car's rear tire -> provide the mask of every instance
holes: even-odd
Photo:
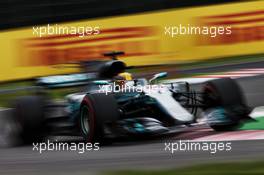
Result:
[[[250,112],[250,108],[247,105],[245,98],[241,89],[235,80],[228,78],[223,78],[225,79],[220,79],[214,80],[207,82],[205,86],[204,85],[203,96],[204,108],[202,109],[206,110],[216,108],[224,108],[227,114],[227,116],[232,122],[232,123],[224,125],[210,125],[214,130],[221,131],[228,130],[232,130],[238,127],[242,119],[247,118]]]
[[[39,96],[24,96],[16,99],[14,103],[14,112],[13,114],[14,120],[20,127],[20,131],[19,136],[23,143],[29,143],[42,141],[44,137],[44,130],[43,126],[44,120],[44,111],[45,101],[43,97]]]
[[[116,100],[113,95],[109,94],[108,95],[104,94],[87,94],[84,98],[81,105],[79,123],[81,134],[86,142],[90,142],[92,143],[96,142],[105,143],[105,137],[104,128],[105,124],[109,124],[115,122],[119,117],[118,106]]]

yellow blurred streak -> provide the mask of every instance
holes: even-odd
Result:
[[[32,48],[25,45],[26,40],[38,36],[33,36],[33,32],[32,27],[15,30],[7,31],[0,33],[0,37],[2,41],[0,44],[1,51],[0,68],[0,81],[28,78],[47,75],[74,72],[78,70],[72,68],[62,69],[58,69],[43,63],[37,66],[29,64],[32,60],[42,63],[40,58],[31,56],[32,50],[39,51],[43,49],[50,49],[54,50],[63,49],[75,49],[82,46],[98,48],[97,51],[102,51],[101,46],[106,46],[110,49],[114,50],[124,48],[124,51],[131,54],[130,56],[121,58],[129,65],[145,65],[177,63],[196,61],[221,57],[249,54],[264,53],[264,43],[263,38],[259,40],[255,40],[250,42],[236,42],[232,44],[226,44],[222,43],[214,45],[204,45],[197,43],[198,35],[179,35],[172,38],[165,35],[163,30],[167,26],[178,26],[180,23],[183,27],[189,25],[194,26],[201,25],[201,19],[210,16],[264,11],[264,1],[254,1],[250,2],[235,3],[224,5],[219,5],[181,9],[169,10],[117,17],[108,17],[104,19],[65,23],[59,26],[99,26],[101,30],[140,27],[153,27],[158,33],[144,37],[140,36],[136,37],[97,41],[55,46],[47,46]],[[263,24],[264,12],[256,15],[245,15],[241,17],[237,16],[231,18],[234,21],[240,21],[258,18],[260,21],[247,23],[231,25],[233,27],[262,26],[262,33],[264,33],[263,29],[264,23]],[[64,42],[81,40],[85,38],[74,37],[69,38],[59,38],[55,40],[39,40],[32,42],[35,43]],[[87,37],[106,37],[118,35],[123,33],[103,33],[96,36]],[[220,22],[227,21],[227,18],[211,18],[205,22]],[[28,63],[25,65],[20,65],[24,61]],[[133,56],[133,52],[139,54]],[[145,54],[140,55],[140,53],[149,53]]]

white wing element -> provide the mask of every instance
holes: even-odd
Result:
[[[186,122],[193,121],[194,117],[194,116],[183,107],[172,97],[172,93],[171,92],[167,90],[167,91],[162,90],[162,92],[158,91],[147,91],[146,94],[147,95],[151,97],[156,99],[161,106],[168,114],[174,118],[179,121]]]
[[[172,79],[161,81],[164,83],[169,83],[184,82],[188,82],[190,84],[198,84],[205,83],[205,82],[217,79],[218,78],[196,78],[192,77],[194,78],[186,78]]]

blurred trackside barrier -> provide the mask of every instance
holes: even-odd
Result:
[[[111,17],[95,20],[85,20],[80,22],[64,23],[59,26],[85,27],[86,26],[99,27],[100,33],[97,35],[92,35],[81,37],[74,35],[65,34],[59,35],[45,35],[41,37],[34,35],[32,27],[15,30],[5,31],[0,33],[1,42],[0,43],[0,81],[30,78],[39,76],[78,71],[75,69],[58,69],[51,66],[55,64],[100,58],[103,52],[115,50],[122,50],[126,52],[126,56],[121,58],[129,65],[148,65],[178,63],[189,62],[222,57],[253,54],[264,53],[264,1],[254,1],[212,6],[169,10],[117,17]],[[219,35],[213,38],[207,35],[177,35],[172,38],[165,34],[165,27],[172,26],[179,26],[180,23],[183,26],[230,26],[232,31],[232,35]]]

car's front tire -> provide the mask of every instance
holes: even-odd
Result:
[[[209,123],[211,127],[215,130],[219,131],[232,130],[237,128],[240,124],[241,120],[248,118],[249,112],[250,114],[250,109],[247,105],[244,95],[241,89],[235,80],[228,78],[223,78],[225,79],[220,79],[214,80],[207,82],[205,86],[204,85],[203,93],[204,111],[213,110],[218,110],[223,111],[220,117],[220,118],[224,115],[229,122],[224,123],[226,122],[221,123],[215,122]],[[216,111],[215,114],[219,113],[220,112]]]
[[[105,141],[105,137],[104,128],[105,124],[109,124],[115,122],[119,117],[118,106],[116,100],[113,95],[109,94],[110,95],[102,94],[87,94],[83,99],[80,110],[79,123],[80,130],[81,134],[86,142],[99,142],[101,143]]]

